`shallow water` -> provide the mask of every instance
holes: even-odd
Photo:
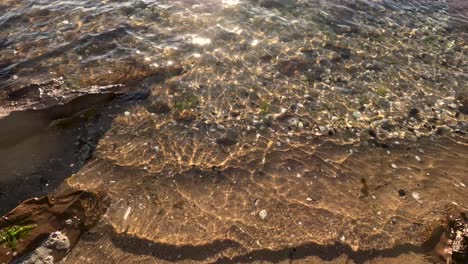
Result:
[[[0,188],[1,213],[5,213],[21,200],[70,187],[106,194],[109,206],[99,225],[83,236],[67,258],[67,262],[112,263],[161,263],[178,261],[186,263],[292,262],[373,263],[427,263],[430,254],[437,261],[448,257],[431,245],[441,236],[436,231],[452,215],[467,212],[467,161],[468,68],[467,60],[468,4],[457,0],[369,1],[216,0],[202,1],[44,1],[3,1],[0,5],[0,116],[1,165],[6,172],[0,182],[5,186],[23,185],[17,193],[8,187]],[[11,116],[21,111],[27,114]]]

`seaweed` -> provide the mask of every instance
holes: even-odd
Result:
[[[270,107],[270,103],[268,101],[265,101],[261,102],[261,103],[259,107],[262,114],[264,114],[268,111]]]
[[[379,86],[376,90],[376,92],[379,96],[384,97],[385,97],[387,93],[387,89],[385,87],[381,86]]]
[[[30,231],[36,227],[36,225],[24,225],[22,226],[14,225],[1,230],[0,231],[0,245],[5,244],[11,248],[16,250],[17,245],[17,241],[23,238],[27,237]]]
[[[187,94],[175,100],[175,106],[174,104],[175,109],[180,111],[195,108],[198,104],[199,106],[199,100],[197,96],[192,94]]]

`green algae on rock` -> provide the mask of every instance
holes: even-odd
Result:
[[[16,249],[18,241],[19,240],[23,238],[27,237],[28,233],[37,226],[35,225],[22,225],[24,226],[13,225],[0,230],[0,245],[4,244],[8,245],[11,249]]]

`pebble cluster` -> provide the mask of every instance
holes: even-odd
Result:
[[[50,234],[48,238],[38,247],[33,251],[27,255],[21,258],[15,259],[13,263],[20,264],[39,264],[37,263],[46,264],[54,264],[54,259],[53,252],[55,251],[68,250],[70,247],[70,242],[67,236],[63,232],[57,231]]]

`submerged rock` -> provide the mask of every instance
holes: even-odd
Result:
[[[70,247],[70,242],[68,237],[63,233],[59,231],[54,231],[56,232],[51,233],[47,239],[38,247],[34,251],[27,255],[23,257],[17,259],[12,263],[23,264],[38,264],[36,263],[53,264],[54,262],[54,257],[53,253],[57,250],[68,250]]]
[[[459,93],[457,96],[458,99],[461,103],[460,107],[458,109],[460,112],[466,115],[468,115],[468,92],[463,92],[465,93]]]
[[[230,129],[226,131],[220,138],[216,139],[216,141],[219,145],[228,146],[234,145],[237,144],[239,136],[239,134],[234,130]]]
[[[438,127],[437,126],[436,134],[440,136],[444,136],[449,135],[452,131],[452,130],[449,126],[443,125]]]
[[[288,76],[292,76],[297,73],[300,73],[305,72],[314,65],[314,62],[307,58],[303,56],[298,56],[288,59],[284,59],[279,61],[277,66],[280,72],[285,75]],[[317,79],[317,74],[319,74],[320,70],[319,68],[313,68],[317,70],[311,70],[310,74],[311,74],[315,75],[311,79]]]
[[[408,111],[408,115],[409,117],[413,117],[415,118],[419,117],[420,110],[416,108],[411,108],[409,112]]]
[[[328,44],[325,44],[324,49],[336,52],[337,53],[341,56],[342,59],[350,59],[350,58],[352,54],[350,49],[349,48],[345,48],[334,45],[330,43],[326,43]]]
[[[168,113],[172,110],[172,106],[169,103],[169,98],[167,98],[161,99],[159,98],[154,101],[151,104],[148,108],[148,111],[152,113],[159,114],[163,114]]]
[[[405,197],[406,196],[406,192],[402,189],[400,189],[399,191],[398,189],[398,193],[401,197]]]
[[[264,7],[265,8],[282,8],[288,6],[292,4],[292,2],[288,0],[260,0],[259,2],[260,6]]]

